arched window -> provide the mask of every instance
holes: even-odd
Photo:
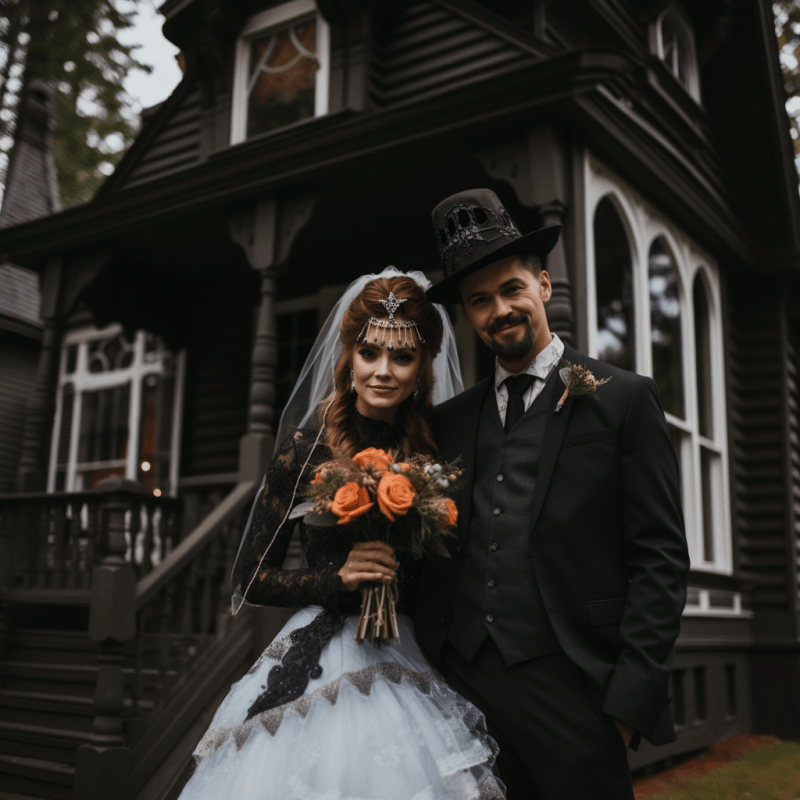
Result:
[[[718,312],[720,294],[718,269],[709,255],[643,198],[590,156],[588,161],[587,204],[595,213],[587,216],[586,236],[594,257],[594,271],[587,276],[589,355],[653,378],[656,382],[668,429],[680,465],[682,498],[691,559],[694,568],[726,572],[732,569],[725,397],[721,323]]]
[[[651,246],[648,259],[648,281],[650,300],[650,334],[652,353],[653,377],[658,387],[663,408],[667,412],[681,419],[685,418],[685,410],[681,324],[681,305],[678,274],[673,256],[664,239],[659,237]]]
[[[699,74],[696,55],[694,31],[686,15],[676,4],[672,4],[660,17],[656,25],[656,46],[657,54],[667,68],[682,85],[692,97],[699,101],[700,97]]]
[[[634,372],[636,363],[632,259],[628,238],[620,216],[611,198],[606,197],[601,200],[596,209],[594,221],[597,321],[597,357],[606,362]]]

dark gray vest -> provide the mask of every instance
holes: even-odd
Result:
[[[475,456],[475,473],[467,545],[457,584],[448,641],[466,660],[471,661],[488,634],[492,637],[507,666],[561,650],[550,623],[536,581],[531,552],[531,516],[542,441],[553,399],[552,381],[558,378],[555,372],[534,402],[506,435],[501,424],[494,389],[489,389],[481,412]]]

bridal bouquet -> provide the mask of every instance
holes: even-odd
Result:
[[[394,460],[391,452],[369,447],[351,457],[340,456],[322,465],[304,495],[309,499],[294,510],[291,517],[303,516],[306,523],[316,526],[347,525],[352,528],[355,540],[373,541],[381,540],[417,559],[421,558],[426,548],[450,557],[441,540],[456,523],[458,515],[455,504],[449,496],[461,474],[455,463],[438,463],[427,457],[415,455],[402,462]],[[398,591],[396,585],[374,582],[362,588],[362,607],[356,635],[357,643],[367,639],[377,645],[399,638],[395,608]]]

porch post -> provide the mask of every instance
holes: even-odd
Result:
[[[124,703],[123,648],[136,634],[135,590],[136,578],[130,563],[126,561],[125,516],[131,505],[131,495],[145,494],[146,490],[137,482],[115,478],[101,482],[98,490],[107,493],[104,509],[104,516],[106,553],[101,563],[94,568],[89,628],[89,637],[101,646],[98,675],[94,699],[95,716],[89,741],[77,749],[73,800],[127,800],[129,795],[131,751],[126,742],[122,716]]]
[[[277,363],[277,324],[275,310],[275,299],[277,278],[276,259],[277,215],[277,200],[272,196],[258,200],[251,209],[231,219],[229,225],[232,237],[242,248],[250,266],[260,274],[260,302],[253,342],[247,432],[240,442],[239,470],[240,480],[261,478],[274,448],[277,422],[275,418],[275,383]]]
[[[42,491],[46,490],[48,457],[55,409],[62,326],[58,313],[58,300],[62,274],[63,259],[59,256],[50,260],[43,273],[41,311],[44,322],[44,327],[41,350],[33,388],[28,401],[26,412],[16,486],[18,492]]]

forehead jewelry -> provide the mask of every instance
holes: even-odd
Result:
[[[389,316],[388,320],[370,317],[365,324],[355,342],[368,341],[373,337],[373,342],[377,344],[379,335],[381,347],[386,344],[386,331],[390,332],[388,350],[392,351],[394,347],[394,332],[397,331],[397,344],[416,350],[415,331],[420,343],[424,345],[425,341],[420,333],[416,321],[412,320],[401,322],[395,320],[394,315],[402,303],[406,302],[408,298],[397,298],[391,291],[387,299],[379,301],[385,308]]]

